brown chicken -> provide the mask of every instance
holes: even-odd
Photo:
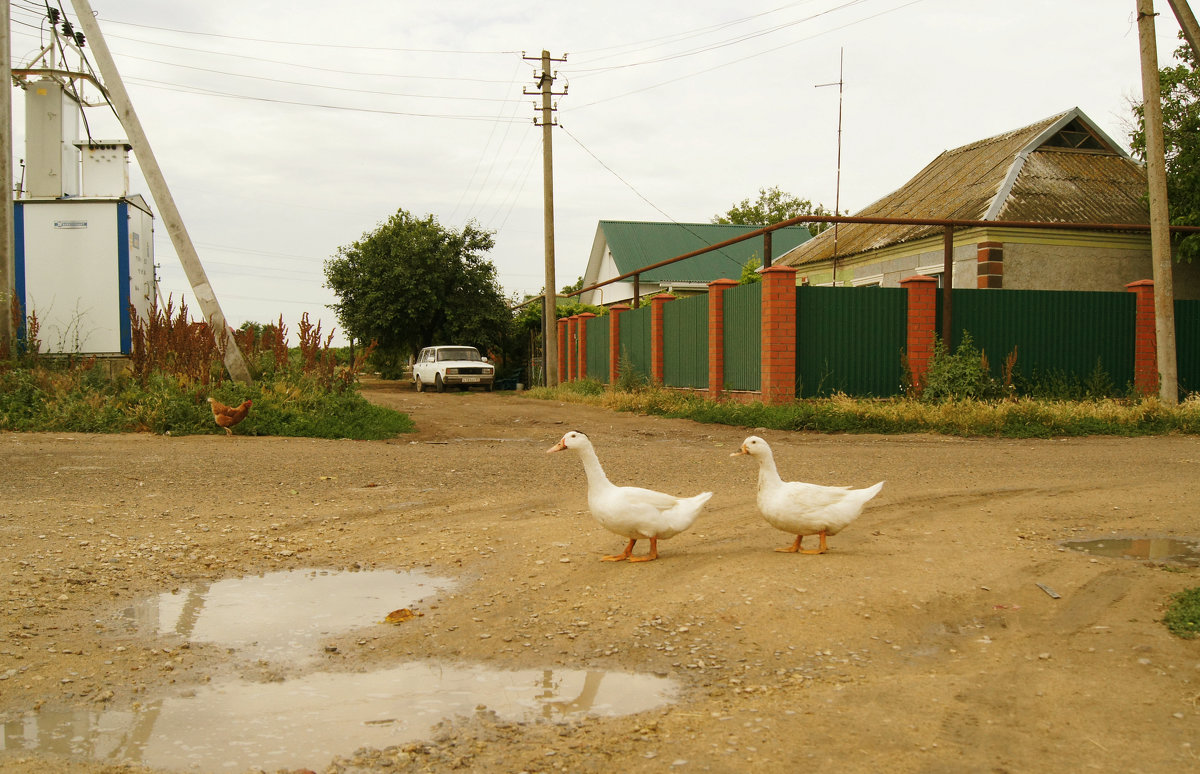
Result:
[[[236,407],[227,406],[210,397],[208,399],[216,424],[225,429],[228,436],[233,436],[232,428],[245,419],[251,406],[251,401],[247,400]]]

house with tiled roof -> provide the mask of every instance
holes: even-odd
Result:
[[[598,224],[582,286],[587,287],[696,250],[733,239],[761,228],[757,226],[697,223],[652,222],[601,220]],[[642,299],[661,292],[671,292],[679,295],[706,292],[709,281],[724,278],[738,279],[748,261],[763,262],[763,238],[756,237],[639,274],[638,293]],[[630,278],[581,294],[582,303],[602,306],[633,302],[634,281]],[[788,227],[772,232],[772,254],[777,257],[812,238],[805,227]]]
[[[854,214],[863,217],[995,221],[1149,224],[1145,167],[1134,160],[1077,107],[1023,128],[943,152],[905,185]],[[956,229],[953,242],[953,287],[1055,290],[1121,291],[1127,283],[1153,277],[1148,232],[984,227]],[[839,224],[778,258],[777,263],[796,267],[799,284],[897,287],[902,279],[915,275],[937,276],[944,283],[944,230],[942,226]],[[1200,267],[1175,264],[1176,297],[1200,299]]]

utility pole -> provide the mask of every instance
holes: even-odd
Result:
[[[835,179],[835,203],[834,216],[840,215],[840,182],[842,147],[842,124],[844,76],[844,47],[839,51],[839,80],[834,83],[818,84],[816,88],[838,85],[838,117],[837,140],[837,163]],[[838,223],[834,222],[833,229],[832,286],[836,286],[836,277],[838,253]]]
[[[1140,47],[1143,96],[1143,119],[1146,137],[1146,157],[1151,229],[1151,247],[1155,302],[1156,342],[1160,400],[1171,407],[1178,404],[1178,393],[1172,261],[1169,224],[1161,94],[1155,34],[1155,16],[1153,0],[1136,0]]]
[[[535,125],[541,125],[543,132],[544,225],[545,279],[543,318],[543,363],[546,386],[556,386],[558,377],[557,326],[557,293],[555,275],[552,129],[555,123],[552,118],[554,107],[551,100],[552,96],[564,96],[567,90],[557,93],[552,91],[554,76],[551,70],[551,62],[566,62],[566,55],[560,59],[552,59],[548,50],[543,50],[540,57],[541,69],[537,79],[541,97],[541,120],[534,118]],[[527,60],[538,61],[533,57],[522,57]],[[522,91],[526,95],[539,93]]]
[[[1188,42],[1196,56],[1200,58],[1200,25],[1186,0],[1168,0],[1171,7],[1179,23],[1185,38]]]
[[[212,329],[217,342],[224,352],[224,363],[234,381],[245,384],[253,382],[247,364],[239,349],[185,226],[142,126],[87,0],[72,0],[79,25],[83,28],[90,43],[107,92],[131,145],[204,317]]]
[[[15,354],[15,340],[17,332],[12,329],[11,305],[15,296],[15,251],[14,234],[12,116],[11,29],[11,11],[9,2],[0,0],[0,89],[4,90],[0,98],[0,183],[3,187],[3,194],[0,198],[0,265],[0,344],[0,360]]]

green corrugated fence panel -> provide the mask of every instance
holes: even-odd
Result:
[[[651,307],[648,305],[643,307],[623,313],[619,319],[619,349],[621,360],[628,358],[634,370],[648,379],[651,373],[651,362],[650,341],[651,327],[650,323]]]
[[[901,393],[903,371],[902,352],[906,344],[907,307],[907,291],[902,288],[860,287],[797,287],[797,397],[827,396],[839,391],[852,396],[886,397]]]
[[[1094,372],[1098,363],[1118,389],[1132,383],[1135,327],[1135,295],[1127,292],[1058,291],[979,289],[954,289],[952,299],[952,343],[956,348],[964,332],[969,332],[974,345],[986,354],[993,374],[1001,377],[1006,357],[1016,349],[1016,372],[1026,379],[1060,375],[1084,381]]]
[[[1175,304],[1175,317],[1178,381],[1180,389],[1184,394],[1200,392],[1200,300],[1177,300]]]
[[[724,291],[724,372],[725,382],[723,389],[756,391],[760,389],[761,379],[761,282],[731,287]]]
[[[608,383],[609,379],[610,318],[607,315],[590,319],[586,326],[586,377]]]
[[[667,302],[663,309],[663,326],[664,382],[667,386],[703,389],[708,387],[708,298],[706,294]]]

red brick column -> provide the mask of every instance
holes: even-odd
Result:
[[[1159,377],[1157,359],[1157,349],[1154,286],[1153,280],[1141,280],[1126,285],[1127,290],[1136,294],[1135,352],[1134,357],[1134,385],[1137,392],[1146,396],[1156,395],[1159,391]]]
[[[795,268],[775,265],[762,270],[761,329],[761,366],[760,389],[763,402],[769,404],[786,403],[795,400],[796,384],[796,299]]]
[[[982,242],[977,245],[977,287],[983,289],[996,289],[1003,288],[1003,244],[999,242]]]
[[[567,350],[568,338],[568,326],[569,322],[567,318],[558,318],[557,323],[558,353],[558,384],[567,381],[567,367],[568,355]]]
[[[567,345],[567,380],[574,380],[578,379],[578,356],[579,322],[577,315],[573,315],[567,318],[568,322]]]
[[[619,375],[620,353],[620,315],[630,310],[630,306],[623,304],[616,304],[609,308],[610,325],[609,364],[609,384],[615,384]]]
[[[739,284],[736,280],[723,278],[708,283],[708,396],[713,399],[718,399],[724,390],[724,294],[726,290]]]
[[[923,384],[934,350],[936,338],[936,304],[938,285],[936,277],[914,276],[900,281],[900,285],[907,290],[907,325],[906,350],[909,369],[913,380],[913,387],[919,392]]]
[[[664,379],[664,373],[663,320],[666,303],[675,300],[674,296],[665,293],[661,293],[651,297],[651,381],[661,384]]]
[[[587,330],[590,320],[596,317],[595,313],[585,312],[579,315],[578,343],[577,347],[578,351],[578,360],[577,379],[588,379],[587,368]]]

